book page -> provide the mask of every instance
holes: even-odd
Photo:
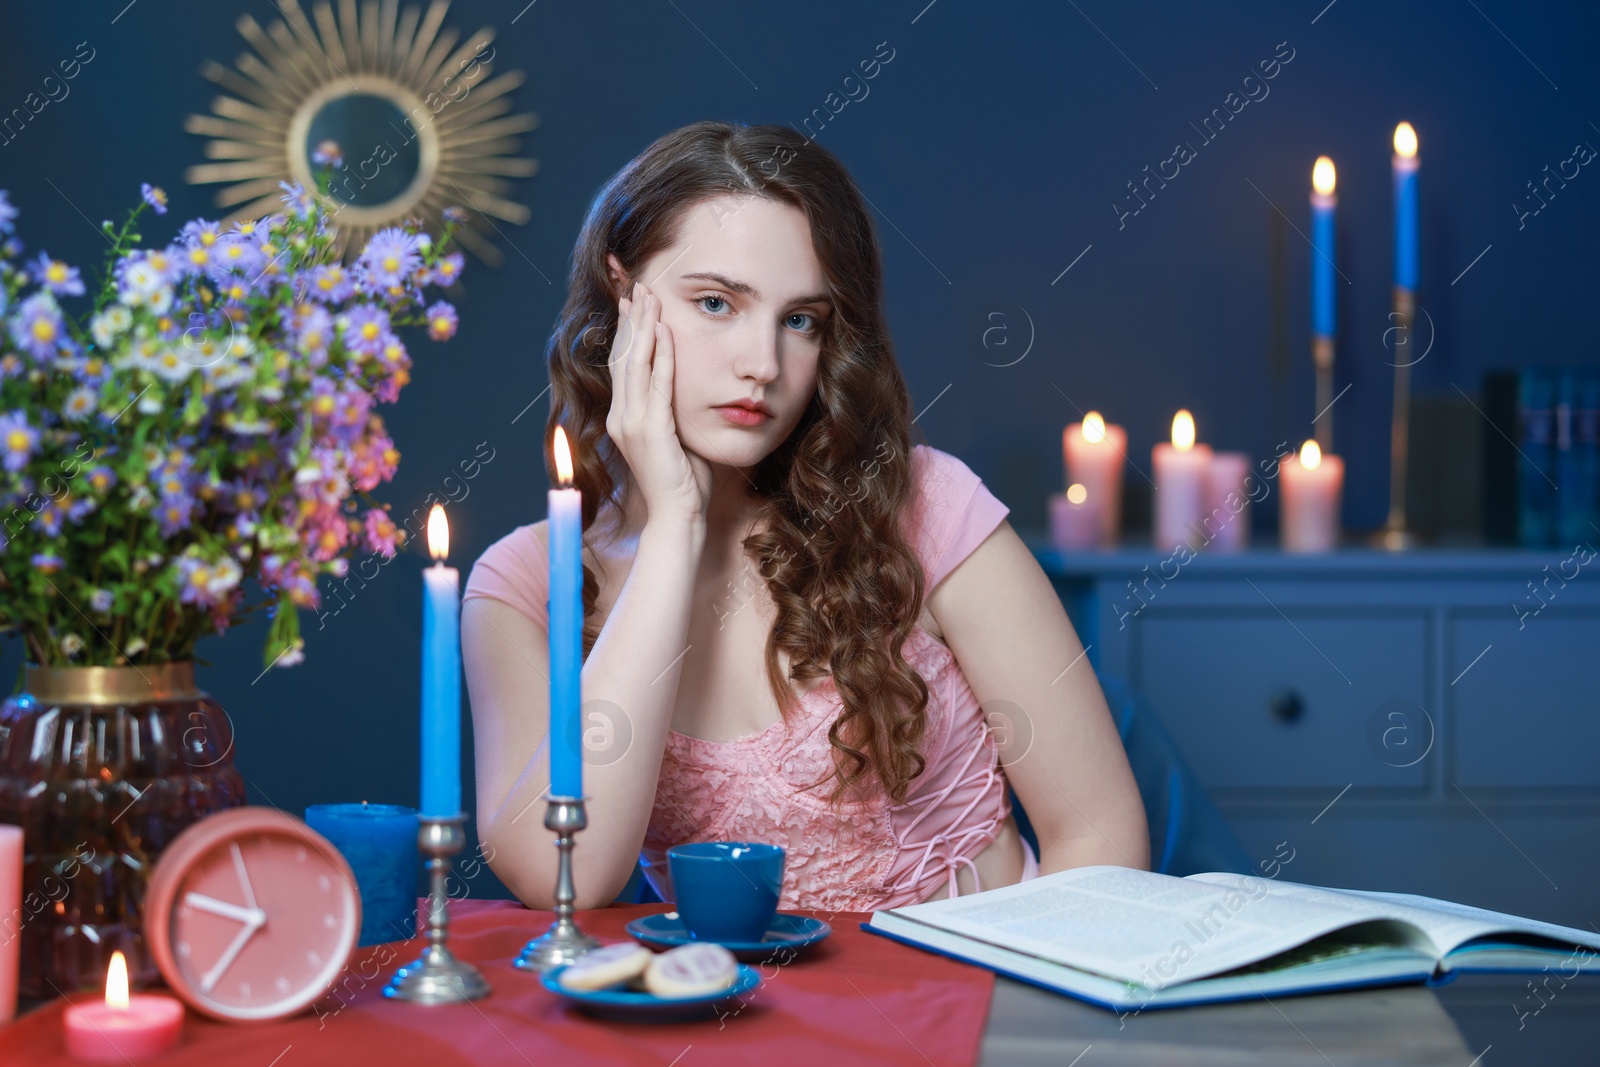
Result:
[[[893,909],[888,913],[1077,968],[1155,988],[1206,977],[1271,956],[1329,932],[1364,921],[1387,918],[1390,905],[1351,897],[1326,902],[1302,893],[1284,892],[1281,882],[1235,875],[1238,884],[1220,885],[1117,866],[1090,866],[1063,871],[990,891]]]

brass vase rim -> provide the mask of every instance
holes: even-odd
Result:
[[[32,663],[25,664],[23,690],[38,700],[48,703],[100,704],[110,705],[197,697],[204,695],[195,682],[195,664],[192,659],[156,665],[43,667]]]

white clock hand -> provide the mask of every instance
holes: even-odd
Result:
[[[247,876],[244,862],[240,848],[237,842],[230,841],[230,846],[236,870],[245,898],[246,905],[251,909],[258,910],[258,906],[251,885]]]
[[[237,905],[192,891],[185,894],[184,903],[197,909],[235,920],[243,923],[259,925],[265,923],[265,913],[259,908],[242,908]]]
[[[247,942],[260,927],[259,923],[252,921],[243,926],[220,958],[206,974],[202,976],[200,987],[202,992],[209,993],[225,971],[234,961]]]

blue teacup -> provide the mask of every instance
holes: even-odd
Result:
[[[690,935],[701,941],[760,943],[776,915],[786,856],[783,847],[765,843],[716,841],[679,844],[666,850],[677,910]]]

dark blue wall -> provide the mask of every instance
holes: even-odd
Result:
[[[496,451],[453,516],[453,561],[463,568],[510,527],[543,517],[542,402],[511,422],[546,386],[539,353],[562,297],[565,263],[588,199],[603,180],[662,131],[704,117],[799,124],[885,41],[894,57],[817,136],[849,166],[879,215],[891,327],[930,441],[970,462],[1026,526],[1043,523],[1045,494],[1061,487],[1060,429],[1092,406],[1128,427],[1133,458],[1143,467],[1177,407],[1190,406],[1208,443],[1269,457],[1277,441],[1309,436],[1313,405],[1307,330],[1307,198],[1311,161],[1326,152],[1339,164],[1341,325],[1335,449],[1347,459],[1346,524],[1378,527],[1386,514],[1389,416],[1390,134],[1400,118],[1415,123],[1422,143],[1422,298],[1437,335],[1414,380],[1421,395],[1474,395],[1487,367],[1591,361],[1599,180],[1587,167],[1537,216],[1517,221],[1526,183],[1599,136],[1592,7],[1578,4],[1297,2],[1228,4],[978,4],[962,0],[757,6],[741,3],[539,3],[458,1],[448,19],[464,33],[494,25],[497,68],[528,72],[516,102],[543,117],[524,145],[541,172],[522,186],[534,219],[506,230],[502,270],[468,262],[460,335],[445,347],[418,341],[414,382],[386,417],[405,458],[385,497],[406,515],[485,440]],[[173,211],[146,231],[164,241],[183,219],[215,212],[211,190],[182,184],[204,143],[181,129],[186,114],[207,112],[214,88],[197,71],[207,58],[230,64],[244,46],[233,25],[240,13],[276,20],[271,2],[114,1],[90,4],[8,4],[0,9],[0,112],[10,111],[85,40],[96,52],[70,89],[0,150],[0,187],[11,191],[27,243],[89,268],[104,256],[95,224],[123,213],[145,180],[169,190]],[[238,721],[241,764],[258,800],[291,810],[333,799],[415,803],[419,555],[395,563],[323,627],[307,612],[308,662],[260,677],[259,625],[204,644],[205,680]],[[1285,214],[1288,370],[1280,382],[1270,370],[1273,204]],[[1293,58],[1209,144],[1193,129],[1283,43]],[[1183,140],[1197,155],[1139,214],[1119,220],[1114,205]],[[991,312],[1006,315],[1012,347],[984,349]],[[0,667],[12,678],[21,654],[12,642]]]

